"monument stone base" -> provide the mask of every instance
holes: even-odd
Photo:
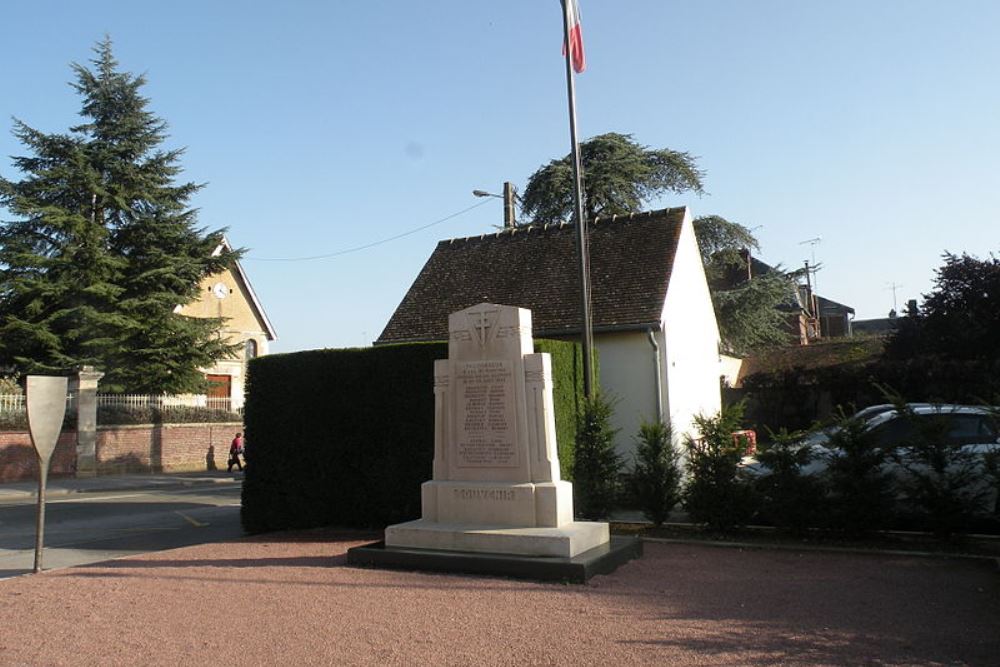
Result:
[[[608,523],[584,522],[570,522],[558,527],[516,527],[497,525],[442,523],[420,519],[390,526],[385,529],[385,543],[387,547],[394,547],[532,556],[571,558],[610,541]]]
[[[545,581],[584,583],[597,574],[609,574],[629,561],[642,556],[642,542],[638,537],[615,537],[607,542],[571,558],[445,551],[385,546],[383,541],[348,549],[347,560],[349,565],[360,567],[498,576]]]
[[[489,526],[532,527],[557,527],[573,522],[572,484],[564,481],[525,483],[466,481],[443,481],[431,480],[422,484],[422,519],[439,523],[478,524]]]

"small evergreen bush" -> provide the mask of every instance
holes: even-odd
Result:
[[[594,519],[605,519],[616,505],[622,460],[615,450],[614,438],[617,431],[610,426],[610,418],[613,411],[613,404],[604,398],[600,393],[596,393],[590,400],[585,402],[578,423],[573,471],[574,506],[576,515],[581,518]]]
[[[753,491],[750,482],[740,473],[739,465],[745,452],[745,445],[741,442],[734,442],[733,432],[741,429],[743,405],[739,403],[725,408],[715,417],[697,416],[694,421],[702,437],[695,439],[688,436],[686,444],[688,458],[687,463],[688,481],[683,493],[684,507],[694,521],[707,524],[712,529],[721,530],[744,525],[755,512]]]
[[[680,488],[681,474],[679,454],[673,443],[673,435],[669,426],[659,421],[642,423],[638,434],[633,471],[630,480],[633,498],[647,519],[659,527],[668,519],[671,512],[680,499]]]
[[[961,532],[968,530],[978,516],[985,513],[987,501],[991,494],[989,469],[990,463],[981,453],[957,445],[950,436],[948,419],[943,415],[918,415],[901,400],[896,400],[896,409],[909,424],[911,436],[889,455],[905,471],[898,480],[905,508],[921,525],[935,534],[938,538],[946,540]]]
[[[985,454],[983,462],[986,473],[993,485],[994,503],[992,518],[993,521],[1000,522],[1000,450],[994,450]]]
[[[840,410],[828,440],[824,443],[827,466],[824,477],[827,489],[827,519],[830,527],[852,537],[858,537],[888,526],[893,518],[895,508],[894,493],[894,476],[885,467],[890,452],[877,446],[863,421],[850,417]]]
[[[772,434],[768,443],[762,443],[757,454],[757,460],[766,472],[754,482],[763,519],[775,526],[797,535],[805,534],[808,529],[820,525],[822,518],[823,488],[820,481],[815,475],[802,473],[802,469],[815,459],[816,453],[803,432],[790,432],[784,429]]]

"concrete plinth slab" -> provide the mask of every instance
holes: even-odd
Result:
[[[570,558],[448,551],[386,546],[383,541],[349,549],[347,555],[348,565],[386,569],[497,576],[543,581],[560,581],[572,583],[584,583],[597,574],[609,574],[625,563],[642,556],[642,541],[636,537],[615,537],[603,544]]]
[[[586,522],[571,522],[558,527],[516,527],[474,524],[441,523],[420,519],[387,527],[385,531],[385,544],[392,547],[534,556],[571,558],[609,541],[608,523]]]

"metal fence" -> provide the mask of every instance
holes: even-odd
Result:
[[[126,409],[188,407],[222,410],[242,414],[242,405],[234,406],[234,401],[230,398],[209,397],[205,395],[182,395],[178,396],[127,394],[97,394],[97,407],[121,407]],[[0,394],[0,415],[12,415],[23,414],[26,409],[24,395],[10,394]],[[67,413],[75,408],[75,394],[67,394]]]
[[[24,414],[26,411],[25,396],[22,394],[0,394],[0,416]],[[68,413],[75,408],[75,402],[76,398],[75,394],[67,394],[66,398],[67,404],[66,408]]]
[[[0,414],[13,414],[24,412],[25,408],[24,395],[18,395],[0,394]]]
[[[226,397],[209,397],[205,395],[181,395],[177,396],[163,395],[123,394],[98,394],[97,399],[98,407],[151,408],[159,409],[181,407],[192,407],[233,411],[233,399]]]

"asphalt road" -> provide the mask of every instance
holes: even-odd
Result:
[[[193,488],[134,490],[75,495],[50,499],[46,504],[45,544],[43,569],[55,569],[98,562],[124,556],[235,538],[243,535],[239,520],[240,485],[205,485]],[[0,504],[0,579],[31,572],[34,562],[36,507],[33,499]]]

